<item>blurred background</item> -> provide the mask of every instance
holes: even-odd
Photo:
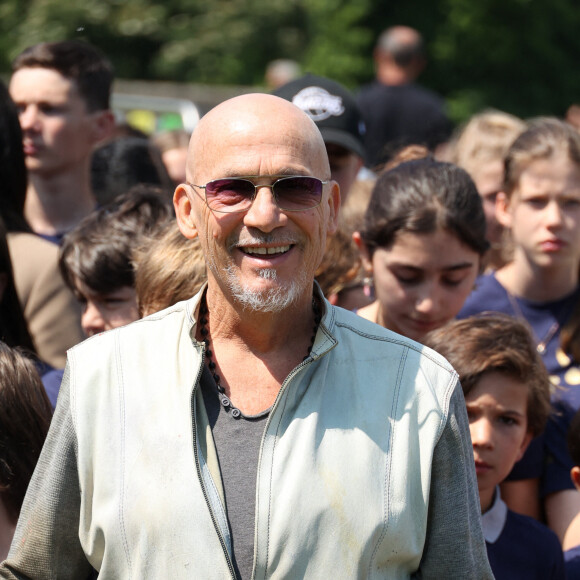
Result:
[[[494,107],[524,118],[547,114],[564,116],[569,105],[580,100],[580,9],[577,0],[416,0],[409,2],[388,2],[380,0],[104,0],[89,3],[77,0],[0,0],[0,75],[9,76],[11,59],[25,47],[41,41],[84,39],[103,49],[115,65],[117,79],[116,94],[157,97],[157,108],[167,106],[168,111],[157,111],[154,119],[146,114],[153,106],[125,102],[126,113],[137,115],[137,125],[156,124],[155,130],[179,127],[218,102],[241,92],[266,88],[265,69],[274,58],[296,60],[303,71],[331,77],[354,90],[373,78],[372,52],[378,34],[391,25],[402,24],[417,28],[424,36],[429,61],[420,81],[445,97],[450,117],[456,124],[485,107]],[[183,101],[195,103],[194,110],[181,114]],[[164,104],[163,98],[178,99]]]

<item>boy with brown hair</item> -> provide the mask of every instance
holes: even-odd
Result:
[[[563,555],[557,536],[549,529],[532,518],[512,512],[500,498],[499,485],[510,472],[513,466],[522,456],[532,438],[542,432],[550,412],[549,378],[541,359],[536,350],[527,327],[516,319],[503,315],[474,317],[456,321],[429,334],[425,343],[447,358],[458,372],[467,407],[482,514],[482,524],[490,563],[496,579],[565,578]]]
[[[63,278],[82,305],[81,324],[86,335],[91,336],[129,323],[139,319],[135,286],[135,274],[132,259],[134,250],[138,247],[145,236],[150,235],[167,222],[173,220],[173,208],[159,190],[151,186],[139,185],[130,190],[124,197],[120,197],[90,215],[65,236],[60,250],[59,263]]]

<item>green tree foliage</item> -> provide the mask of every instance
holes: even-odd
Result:
[[[493,107],[511,112],[522,117],[552,114],[563,115],[570,104],[580,100],[580,76],[574,73],[580,54],[580,12],[575,0],[437,0],[433,2],[393,3],[383,10],[377,3],[365,21],[376,33],[392,24],[406,24],[417,28],[424,34],[429,54],[429,64],[420,81],[441,93],[447,98],[454,120],[462,120],[484,107]]]
[[[373,32],[366,26],[361,25],[371,6],[371,0],[308,0],[304,5],[308,30],[309,44],[303,60],[305,70],[321,75],[336,79],[348,86],[353,87],[357,85],[363,73],[372,71],[372,64],[369,49],[373,41]]]
[[[373,77],[372,51],[375,40],[384,27],[403,23],[421,30],[426,40],[430,62],[420,81],[448,98],[451,114],[458,121],[488,105],[524,116],[564,113],[569,104],[580,99],[580,77],[574,69],[580,55],[580,13],[574,0],[421,0],[399,3],[376,0],[147,0],[66,0],[2,0],[0,7],[0,69],[7,72],[12,58],[25,47],[38,41],[83,38],[102,48],[113,59],[118,77],[198,83],[260,85],[267,63],[274,58],[292,58],[302,64],[303,70],[332,77],[353,88]]]

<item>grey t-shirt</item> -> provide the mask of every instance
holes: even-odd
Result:
[[[213,436],[218,457],[226,503],[226,509],[232,540],[233,562],[238,578],[246,579],[251,577],[253,567],[256,483],[260,445],[269,411],[264,412],[256,416],[248,416],[242,415],[237,419],[233,417],[230,410],[226,410],[219,402],[217,388],[209,370],[205,366],[201,379],[201,385],[205,406]]]

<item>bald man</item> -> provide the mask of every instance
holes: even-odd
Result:
[[[393,26],[382,33],[378,39],[374,52],[376,80],[372,83],[362,87],[357,99],[366,127],[364,138],[367,166],[373,168],[382,165],[404,146],[412,144],[424,145],[432,150],[449,138],[452,126],[446,114],[444,101],[433,92],[417,84],[416,80],[425,67],[426,61],[423,40],[418,31],[406,26]]]
[[[174,199],[178,225],[187,238],[199,238],[208,266],[208,284],[193,298],[130,325],[96,336],[69,351],[68,364],[54,420],[26,498],[9,557],[0,570],[3,578],[88,578],[97,570],[101,579],[347,578],[491,578],[480,523],[479,505],[465,408],[455,373],[444,359],[433,352],[326,302],[313,278],[324,252],[326,239],[336,228],[340,191],[332,180],[322,137],[313,121],[295,105],[271,95],[245,95],[220,104],[202,119],[192,137],[186,183],[177,187]]]

